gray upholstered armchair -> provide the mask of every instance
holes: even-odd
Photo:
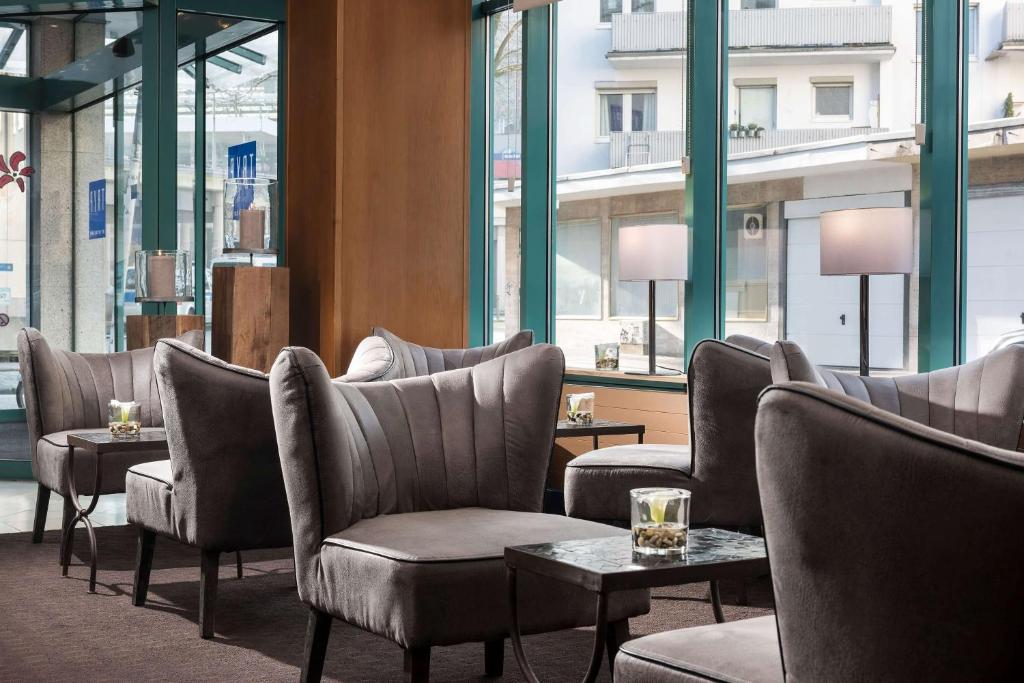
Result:
[[[108,354],[88,354],[52,349],[37,329],[25,328],[18,335],[19,362],[25,388],[27,420],[33,473],[38,485],[32,542],[41,543],[51,490],[65,498],[63,528],[67,527],[73,513],[66,471],[68,452],[67,435],[74,432],[108,431],[108,404],[112,399],[140,402],[143,430],[163,427],[161,399],[152,367],[154,348]],[[93,492],[96,456],[83,452],[75,458],[75,481],[77,491],[83,495],[116,493],[125,491],[125,474],[130,466],[155,459],[151,451],[119,453],[101,458],[102,490]],[[203,333],[188,332],[178,339],[194,346],[203,345]]]
[[[1006,533],[1024,520],[1024,456],[926,426],[817,385],[793,383],[771,387],[762,398],[756,426],[757,468],[778,615],[640,637],[623,645],[615,661],[616,682],[703,681],[929,681],[1016,680],[1020,674],[1019,644],[1010,634],[1024,632],[1024,583],[1020,579],[1024,548]],[[917,401],[917,408],[948,415],[942,395]],[[933,378],[933,387],[949,377]]]
[[[1016,344],[999,349],[970,363],[929,373],[891,377],[864,377],[813,366],[796,342],[782,341],[775,344],[770,354],[772,378],[775,383],[791,381],[808,382],[866,402],[882,409],[943,431],[1005,449],[1024,449],[1024,345]]]
[[[545,479],[552,448],[564,366],[561,350],[542,344],[466,368],[407,380],[353,384],[331,381],[321,361],[309,349],[284,349],[271,371],[271,396],[292,526],[299,598],[311,608],[302,680],[319,680],[333,617],[392,640],[405,650],[407,675],[418,682],[429,678],[430,647],[484,641],[488,674],[500,674],[509,621],[503,552],[505,546],[625,534],[623,530],[587,521],[540,513]],[[521,594],[526,632],[543,632],[595,623],[592,597],[572,587],[538,579],[525,585]],[[615,626],[650,609],[647,591],[618,593],[609,608]]]
[[[500,342],[488,346],[465,349],[439,349],[421,346],[404,340],[387,330],[378,327],[358,345],[346,373],[338,380],[349,382],[381,381],[407,378],[467,367],[528,347],[533,343],[533,331],[523,330]]]
[[[213,637],[215,626],[215,605],[220,553],[291,546],[291,531],[271,408],[268,375],[229,364],[177,341],[161,340],[157,345],[154,362],[157,383],[162,394],[170,460],[135,465],[128,470],[126,481],[126,504],[128,521],[139,528],[139,548],[133,596],[135,606],[145,605],[156,535],[163,536],[201,549],[199,626],[202,638]]]
[[[690,446],[647,444],[603,448],[577,457],[567,465],[565,480],[566,509],[569,516],[625,524],[629,521],[629,489],[651,486],[681,487],[693,491],[692,523],[728,527],[761,527],[761,514],[754,472],[754,424],[758,394],[771,383],[768,355],[772,345],[749,337],[735,335],[725,341],[703,340],[694,350],[688,370],[688,397],[690,409]]]

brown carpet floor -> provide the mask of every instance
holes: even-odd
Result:
[[[244,553],[245,579],[235,579],[232,556],[224,555],[219,589],[216,639],[204,642],[198,636],[199,551],[158,538],[148,606],[137,609],[130,604],[136,536],[130,527],[97,528],[100,555],[97,594],[88,594],[88,568],[83,563],[87,542],[84,531],[78,530],[76,555],[67,578],[61,578],[57,558],[58,532],[48,532],[42,545],[31,545],[28,534],[0,535],[0,681],[49,681],[70,678],[94,681],[290,681],[298,679],[308,609],[297,600],[290,550]],[[325,681],[397,681],[402,679],[402,653],[397,646],[385,640],[335,621],[327,657]],[[588,660],[593,630],[580,629],[526,638],[527,651],[543,681],[568,681],[581,678]],[[633,634],[644,634],[713,622],[705,584],[656,590],[651,614],[632,621]],[[480,644],[433,649],[431,667],[432,681],[481,681],[484,649]],[[736,607],[734,586],[723,585],[727,619],[741,619],[770,613],[771,597],[767,579],[750,587],[750,607]],[[504,681],[519,681],[523,679],[507,644]]]

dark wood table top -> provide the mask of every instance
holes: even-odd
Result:
[[[645,433],[645,424],[631,423],[600,419],[594,419],[591,425],[585,425],[564,420],[558,422],[556,428],[556,438],[563,437],[641,434]]]
[[[713,580],[755,577],[769,572],[764,538],[715,528],[689,529],[687,552],[676,556],[652,556],[633,553],[631,534],[602,538],[508,547],[504,554],[506,566],[574,584],[595,592],[650,588]]]
[[[117,452],[159,451],[167,449],[166,432],[162,429],[143,430],[139,435],[130,437],[113,437],[109,431],[100,432],[72,433],[67,436],[67,443],[71,446],[99,454]]]

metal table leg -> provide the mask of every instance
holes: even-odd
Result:
[[[711,601],[715,619],[717,623],[723,623],[726,621],[723,610],[720,595],[719,582],[714,580],[710,582],[710,587]]]
[[[507,573],[508,594],[511,617],[511,637],[514,654],[521,670],[528,683],[540,683],[526,656],[523,646],[518,615],[517,584],[517,569],[508,566]],[[605,641],[608,628],[607,619],[607,595],[603,592],[598,594],[596,614],[595,636],[591,659],[583,683],[593,683],[596,679],[601,667]]]
[[[90,571],[89,592],[95,594],[97,565],[97,543],[94,529],[89,516],[95,509],[99,500],[102,480],[101,476],[102,472],[98,454],[95,464],[93,495],[88,508],[83,507],[80,503],[74,473],[74,460],[75,450],[74,446],[69,446],[69,454],[66,469],[71,502],[77,512],[63,533],[62,544],[63,549],[62,566],[62,576],[67,576],[70,561],[72,542],[74,531],[79,521],[84,523],[89,536],[90,548]]]

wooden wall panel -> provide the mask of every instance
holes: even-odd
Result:
[[[290,2],[288,189],[288,262],[293,272],[293,342],[317,349],[334,375],[342,371],[358,342],[377,324],[405,337],[430,346],[462,346],[466,339],[468,208],[470,3],[465,0],[392,0],[386,6],[365,0]],[[335,34],[321,45],[311,46],[326,31]],[[315,207],[294,207],[300,201],[317,202]],[[315,188],[302,188],[302,184],[315,177]]]

